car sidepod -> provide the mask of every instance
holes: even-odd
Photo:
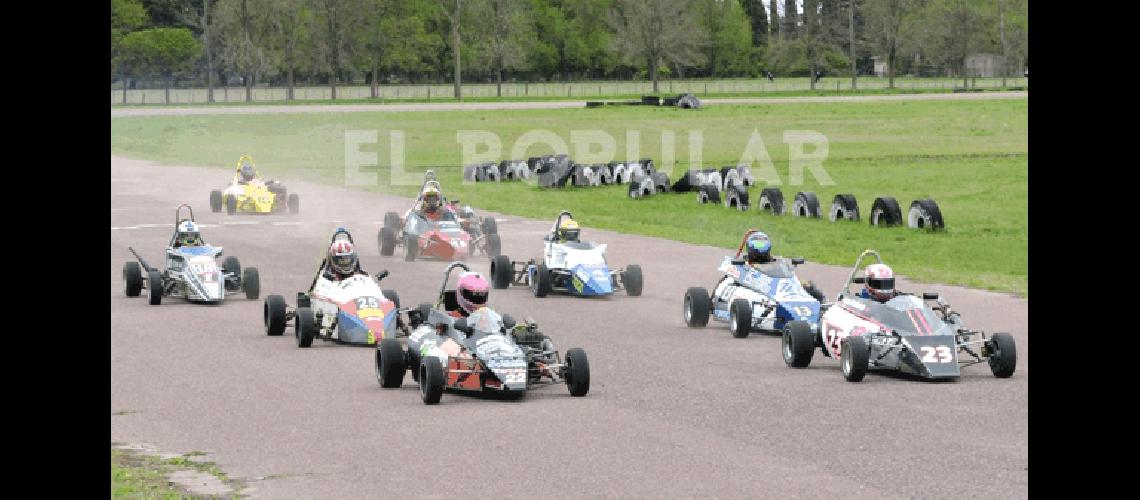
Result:
[[[488,381],[484,383],[486,388],[518,392],[525,391],[527,384],[528,367],[525,355],[519,347],[502,335],[495,335],[482,336],[475,343],[475,351],[477,359],[481,360],[486,369],[497,379],[498,384]]]

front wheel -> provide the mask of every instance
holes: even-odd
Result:
[[[841,367],[844,378],[850,382],[858,382],[863,379],[867,371],[869,354],[865,341],[862,337],[854,336],[844,338],[841,345]]]
[[[290,194],[287,198],[287,206],[290,214],[297,214],[299,211],[299,195],[295,194]]]
[[[782,351],[784,360],[787,366],[795,368],[805,368],[810,364],[815,348],[815,336],[811,330],[811,325],[806,322],[797,320],[790,322],[785,326],[782,337]]]
[[[225,203],[226,213],[229,215],[233,215],[237,210],[237,201],[236,197],[231,195],[232,196],[225,197]]]
[[[419,371],[420,387],[421,397],[424,403],[430,405],[438,404],[441,398],[444,387],[444,374],[442,365],[438,357],[431,356],[422,359]]]
[[[286,304],[282,296],[278,295],[270,295],[265,299],[263,309],[263,318],[266,334],[269,336],[281,336],[286,326]]]
[[[490,272],[493,288],[498,289],[505,289],[509,287],[512,279],[513,270],[511,262],[508,256],[502,255],[497,255],[491,258]]]
[[[552,285],[552,277],[550,272],[545,265],[540,264],[535,267],[533,280],[532,281],[532,291],[534,296],[540,298],[544,297],[551,291]]]
[[[623,283],[629,296],[641,296],[643,285],[643,277],[642,270],[639,265],[632,264],[628,266],[623,274]]]
[[[160,305],[164,290],[163,276],[162,273],[156,270],[148,271],[147,278],[148,297],[150,305]]]
[[[994,376],[998,378],[1007,378],[1013,375],[1016,367],[1016,345],[1012,336],[1007,333],[995,333],[991,339],[988,361]]]
[[[404,351],[400,344],[397,340],[390,338],[386,338],[381,340],[376,353],[376,374],[378,383],[384,388],[396,388],[400,387],[406,369],[404,365]]]
[[[590,385],[590,376],[588,360],[585,351],[580,348],[571,348],[566,352],[565,370],[564,377],[569,389],[570,394],[575,397],[579,397],[584,396],[588,393]]]
[[[295,335],[298,348],[310,348],[314,339],[316,327],[314,318],[310,308],[306,307],[299,307],[295,313]]]
[[[209,203],[212,212],[216,213],[220,213],[222,209],[223,205],[223,193],[219,190],[212,190],[210,193]]]
[[[415,261],[418,251],[418,238],[415,236],[407,236],[405,243],[405,261]]]
[[[750,334],[752,323],[752,303],[746,299],[735,299],[730,305],[730,331],[733,337],[738,338],[747,338]]]

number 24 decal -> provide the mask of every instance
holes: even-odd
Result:
[[[939,346],[935,347],[929,346],[921,346],[920,348],[923,353],[922,362],[927,363],[949,363],[953,361],[953,352],[948,346]]]

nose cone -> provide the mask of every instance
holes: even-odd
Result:
[[[613,286],[608,268],[604,266],[578,266],[574,271],[570,281],[571,287],[578,293],[582,295],[607,295],[613,293]]]
[[[958,363],[956,342],[952,335],[939,335],[935,336],[909,336],[905,337],[911,348],[907,350],[900,360],[903,371],[908,371],[920,376],[928,378],[951,378],[960,376],[960,368]]]

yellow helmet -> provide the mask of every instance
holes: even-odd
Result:
[[[441,194],[439,189],[433,185],[429,184],[424,189],[422,193],[423,204],[426,211],[433,214],[439,207],[441,202]]]
[[[579,225],[573,219],[567,218],[562,220],[557,230],[557,238],[563,241],[578,241],[580,230]]]

